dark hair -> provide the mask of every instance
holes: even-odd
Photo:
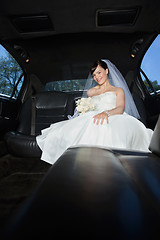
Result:
[[[105,69],[105,70],[109,68],[108,67],[106,63],[102,60],[97,60],[97,62],[96,60],[92,66],[91,65],[90,71],[92,75],[93,73],[96,69],[98,65]]]

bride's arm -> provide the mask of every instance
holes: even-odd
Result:
[[[108,110],[98,114],[93,117],[94,119],[94,121],[92,121],[98,125],[99,123],[103,124],[103,123],[106,118],[107,124],[108,122],[108,117],[112,115],[121,114],[124,112],[125,104],[125,97],[123,89],[119,88],[118,88],[116,92],[116,97],[117,95],[116,102],[116,108],[112,109],[113,110]]]

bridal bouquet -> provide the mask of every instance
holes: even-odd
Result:
[[[89,111],[91,111],[95,109],[94,103],[92,102],[92,98],[90,97],[86,98],[84,98],[78,99],[76,103],[77,107],[76,107],[79,114],[80,115],[85,113]]]

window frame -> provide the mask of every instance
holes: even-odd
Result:
[[[142,70],[142,65],[145,57],[147,53],[152,47],[152,46],[156,40],[159,35],[159,39],[160,38],[160,34],[156,34],[158,35],[154,36],[154,38],[153,38],[151,43],[145,52],[141,60],[139,71],[139,77],[141,81],[143,88],[147,94],[151,96],[155,96],[160,94],[160,87],[157,91],[154,87],[152,83],[153,81],[148,78],[150,77],[148,77],[146,72],[145,72],[143,68]],[[150,92],[144,81],[145,81],[148,83],[149,87],[152,91],[153,92]],[[153,80],[158,82],[158,86],[160,86],[159,81],[157,80]],[[143,79],[144,76],[144,80]]]

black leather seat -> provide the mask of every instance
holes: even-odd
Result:
[[[16,156],[23,157],[40,157],[41,151],[38,146],[36,142],[36,135],[40,134],[41,130],[50,126],[50,124],[54,123],[68,119],[67,116],[73,114],[75,106],[75,99],[81,95],[77,93],[73,94],[70,94],[62,92],[57,92],[53,91],[51,92],[38,92],[35,96],[31,97],[23,104],[20,115],[19,120],[19,124],[17,129],[14,133],[13,131],[9,132],[5,135],[5,141],[7,146],[8,152]],[[34,120],[33,115],[35,115]]]
[[[23,157],[40,157],[41,151],[37,144],[36,139],[36,135],[40,134],[41,130],[48,127],[53,123],[54,123],[68,119],[67,116],[73,114],[75,107],[75,99],[81,96],[81,93],[76,93],[72,94],[61,92],[51,91],[53,92],[38,92],[35,96],[31,97],[23,104],[19,119],[19,124],[17,130],[13,132],[14,131],[8,132],[5,136],[5,141],[7,146],[8,152],[16,156]]]

